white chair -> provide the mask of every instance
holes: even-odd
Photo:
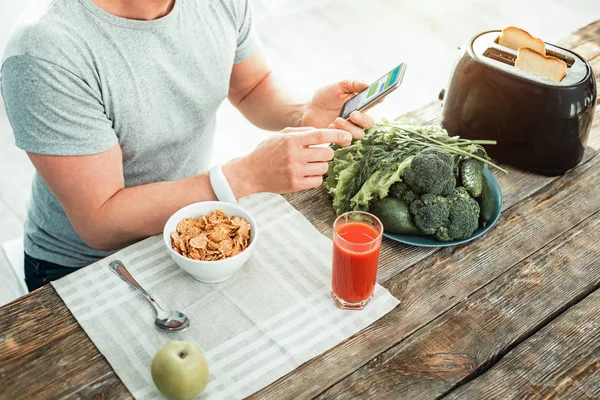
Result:
[[[15,276],[23,295],[29,292],[25,282],[24,263],[24,258],[23,237],[21,237],[2,244],[2,249],[5,255],[9,265]]]

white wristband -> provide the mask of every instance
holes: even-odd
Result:
[[[237,204],[236,198],[224,174],[223,174],[220,164],[211,168],[209,172],[209,177],[211,185],[219,201],[228,202],[228,203]]]

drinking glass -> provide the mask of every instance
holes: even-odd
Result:
[[[332,297],[339,307],[346,309],[364,309],[372,297],[375,286],[383,231],[383,225],[377,217],[369,213],[360,211],[353,211],[340,215],[335,221],[333,227],[333,255],[332,278]]]

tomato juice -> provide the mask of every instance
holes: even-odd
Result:
[[[334,227],[332,282],[332,290],[337,303],[343,302],[354,304],[368,301],[372,295],[375,286],[381,243],[381,232],[368,223],[351,221]],[[361,306],[356,308],[363,308],[366,303]]]

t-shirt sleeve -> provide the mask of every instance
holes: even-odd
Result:
[[[94,154],[106,151],[118,143],[118,139],[112,127],[112,123],[106,116],[101,98],[85,81],[66,69],[53,63],[24,55],[8,58],[2,66],[0,83],[8,118],[13,129],[16,145],[27,152],[51,155],[81,155]]]
[[[253,20],[252,11],[248,0],[239,0],[238,19],[238,33],[237,48],[235,56],[234,63],[240,63],[251,57],[260,47],[260,42],[257,34],[253,26]]]

